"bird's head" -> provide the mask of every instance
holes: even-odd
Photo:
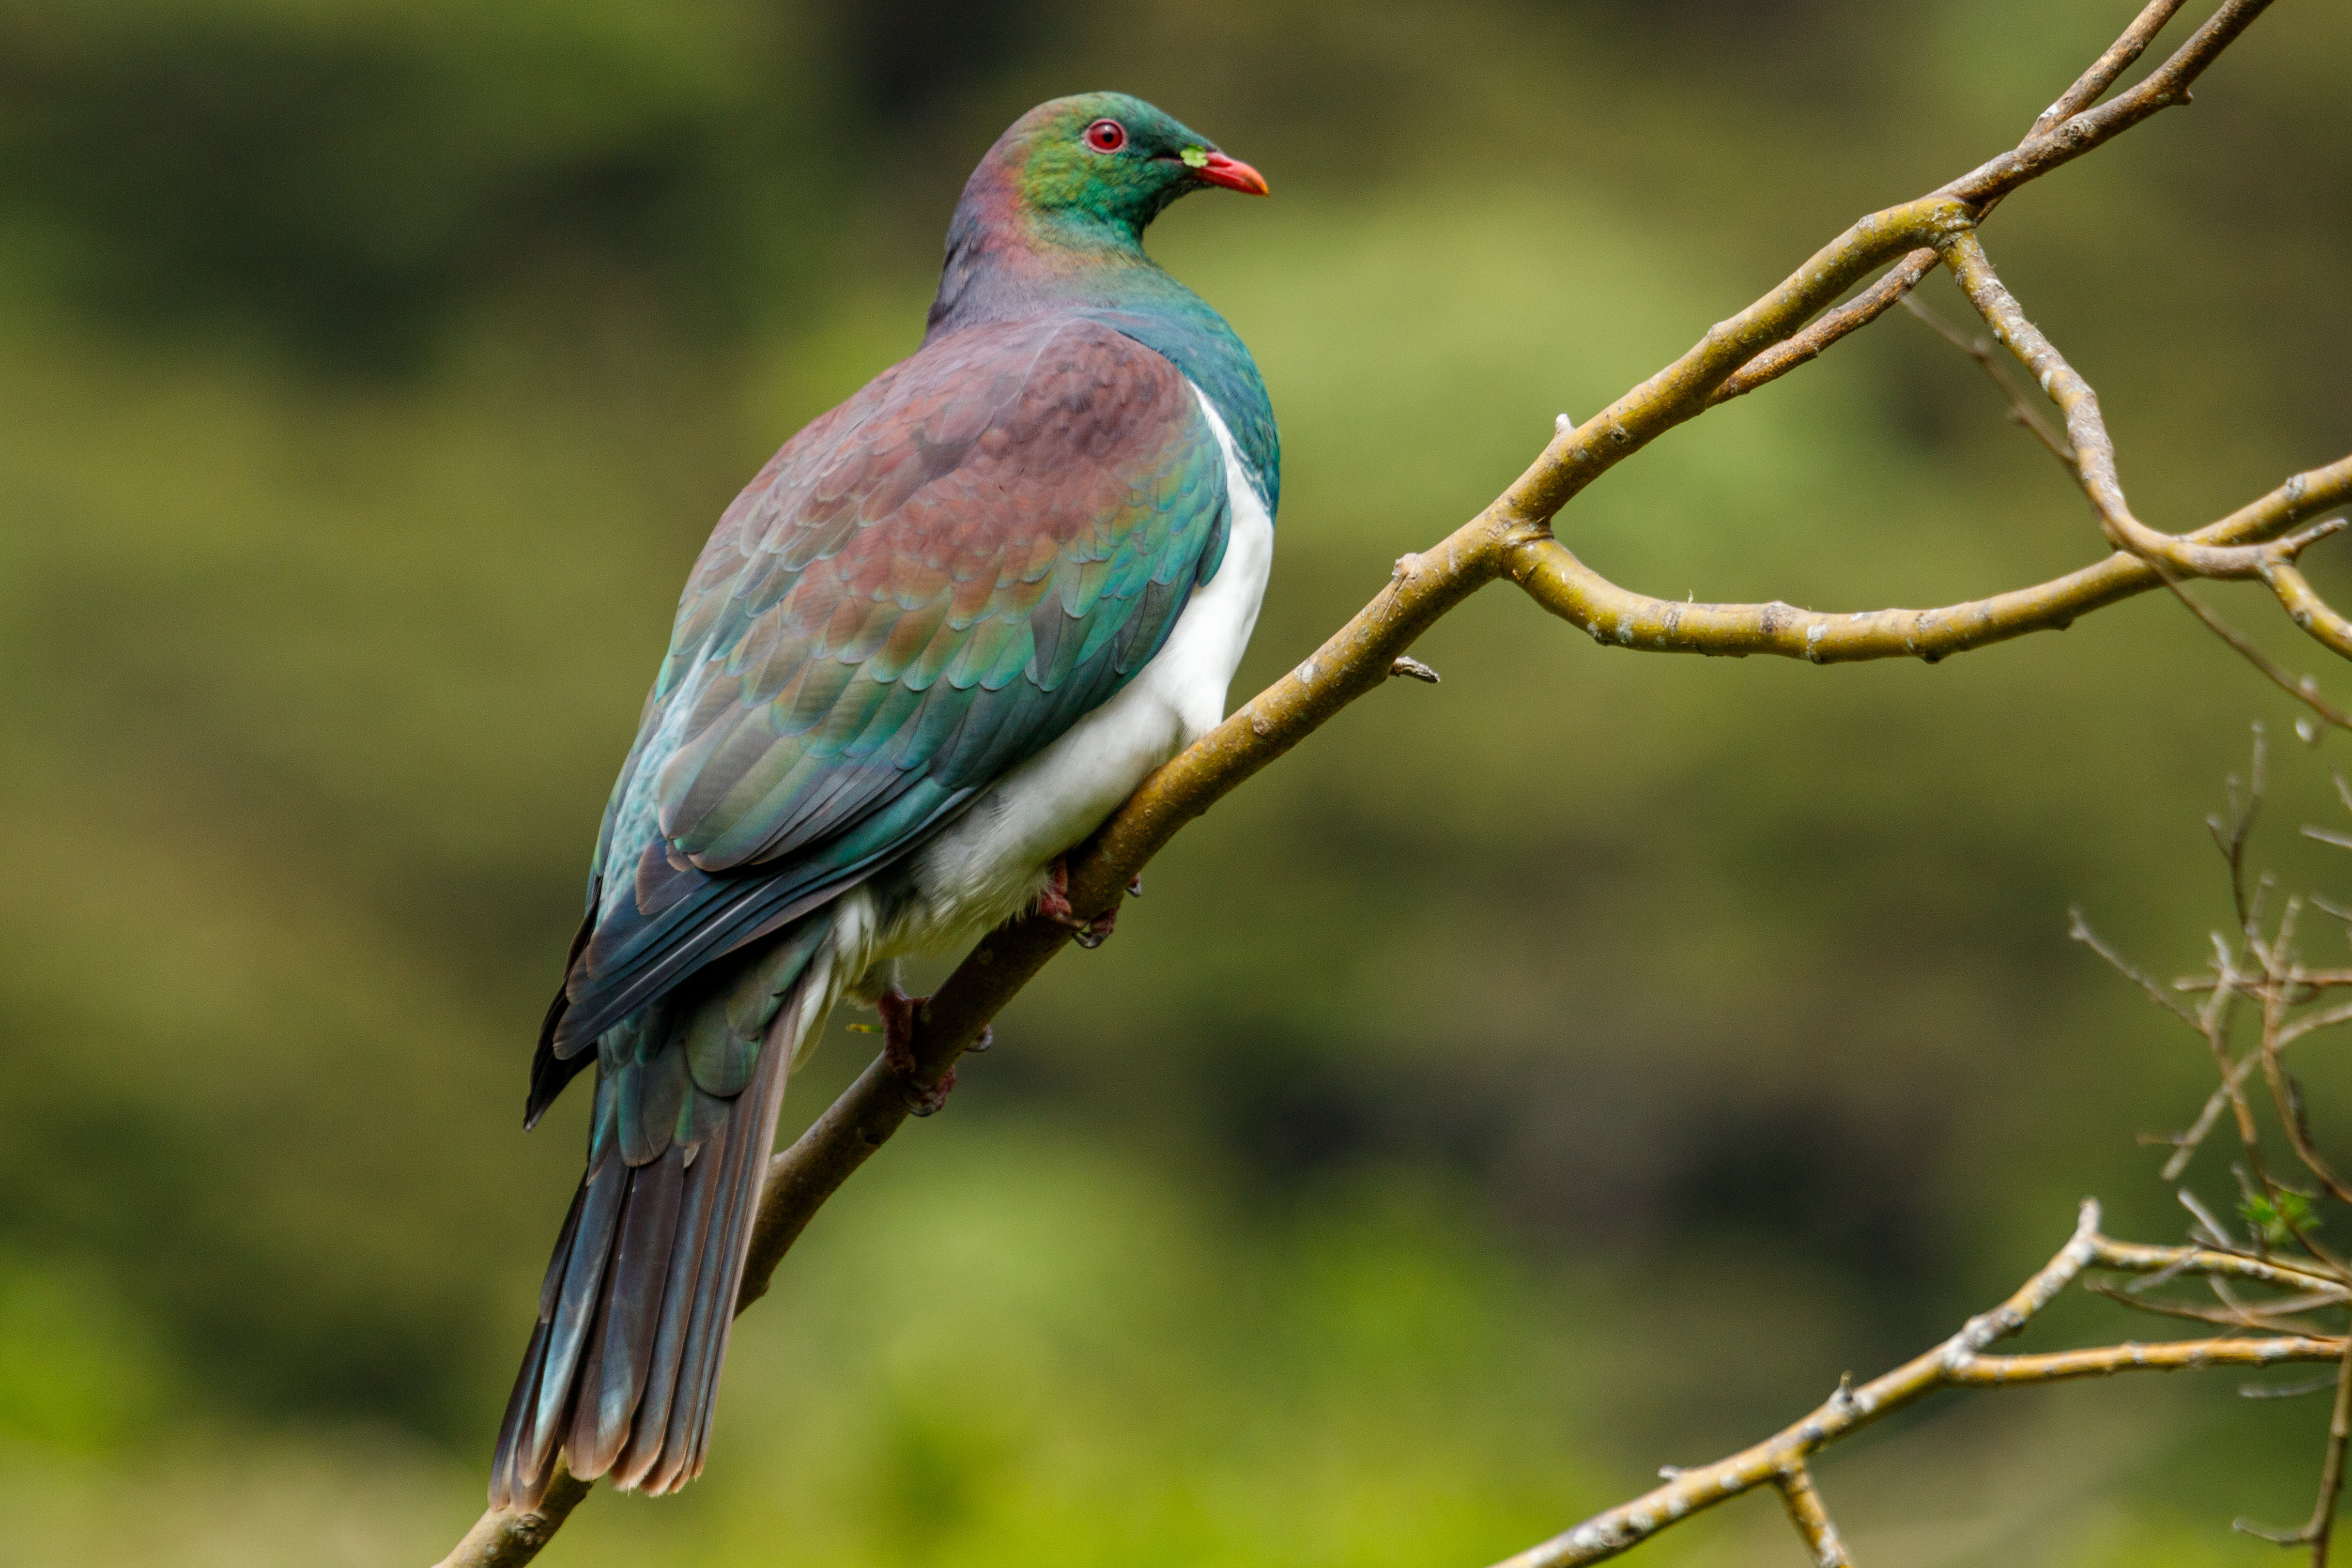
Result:
[[[1109,230],[1135,239],[1171,202],[1195,190],[1216,186],[1258,195],[1269,194],[1266,182],[1255,169],[1222,153],[1213,143],[1150,103],[1119,92],[1092,92],[1049,100],[1026,113],[1000,138],[982,164],[982,174],[996,175],[1015,207],[1048,223]]]

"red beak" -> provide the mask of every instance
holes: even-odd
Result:
[[[1206,161],[1193,170],[1194,176],[1207,183],[1255,195],[1265,196],[1270,195],[1270,189],[1264,176],[1251,165],[1217,152],[1206,153]]]

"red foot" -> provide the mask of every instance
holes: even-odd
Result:
[[[884,1064],[900,1077],[903,1092],[912,1115],[931,1116],[944,1105],[956,1082],[956,1072],[952,1068],[934,1085],[925,1089],[917,1079],[918,1064],[911,1048],[917,1013],[930,998],[910,996],[893,984],[881,994],[876,1004],[885,1033]],[[987,1031],[973,1048],[986,1049]]]
[[[1058,857],[1051,865],[1047,885],[1038,899],[1037,912],[1044,918],[1074,931],[1078,945],[1090,950],[1097,947],[1114,931],[1117,915],[1116,906],[1091,920],[1078,919],[1068,899],[1068,877],[1066,860]]]

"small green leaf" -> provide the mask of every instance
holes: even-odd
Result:
[[[1208,153],[1204,149],[1198,147],[1186,147],[1181,153],[1181,161],[1190,167],[1196,169],[1205,167],[1208,162]]]
[[[2261,1233],[2266,1242],[2272,1245],[2281,1245],[2292,1240],[2296,1233],[2315,1228],[2316,1222],[2308,1201],[2300,1194],[2282,1191],[2276,1203],[2261,1196],[2249,1196],[2240,1205],[2240,1214]]]

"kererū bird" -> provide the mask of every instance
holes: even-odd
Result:
[[[899,955],[966,943],[1031,906],[1072,924],[1060,861],[1160,764],[1217,723],[1267,582],[1280,479],[1277,428],[1255,363],[1225,321],[1144,254],[1142,232],[1177,197],[1211,185],[1264,195],[1263,176],[1152,106],[1122,93],[1089,93],[1041,104],[1001,136],[969,179],[950,226],[940,284],[920,349],[791,438],[726,510],[686,584],[670,642],[603,820],[583,921],[531,1065],[527,1126],[592,1062],[597,1070],[586,1170],[555,1248],[492,1465],[493,1505],[535,1507],[561,1459],[573,1476],[666,1493],[701,1471],[721,1362],[787,1075],[840,998],[876,1004],[899,1042],[908,1012],[893,982]]]

